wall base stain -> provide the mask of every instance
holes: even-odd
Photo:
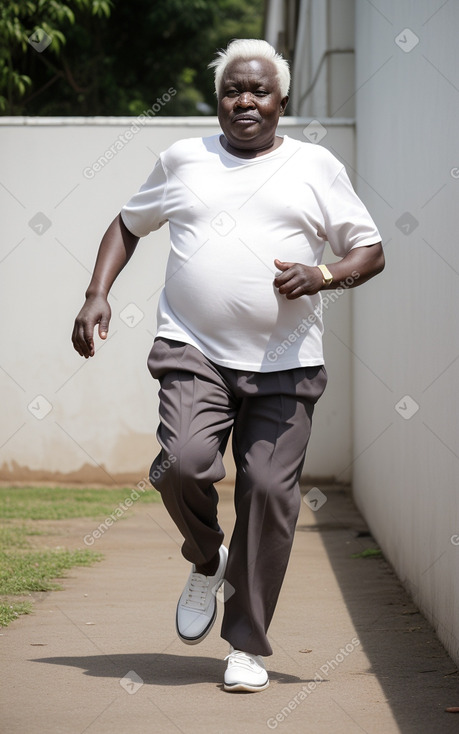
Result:
[[[4,462],[0,467],[0,483],[14,485],[22,484],[35,485],[41,484],[62,485],[66,486],[75,485],[107,486],[115,487],[132,485],[134,487],[139,483],[148,481],[149,464],[134,472],[112,473],[102,465],[99,467],[86,463],[76,470],[69,472],[51,472],[45,469],[32,469],[14,462]]]

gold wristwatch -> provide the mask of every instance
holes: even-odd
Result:
[[[333,276],[325,264],[321,264],[317,266],[320,270],[322,274],[323,278],[323,284],[327,286],[329,286],[333,281]]]

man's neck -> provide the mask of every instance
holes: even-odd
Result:
[[[274,141],[268,145],[261,148],[256,148],[256,147],[248,149],[244,148],[238,148],[230,144],[224,135],[220,135],[220,141],[224,149],[229,153],[234,156],[246,159],[250,159],[262,156],[272,152],[278,148],[283,142],[283,137],[277,136],[274,137]]]

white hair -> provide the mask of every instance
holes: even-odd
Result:
[[[276,69],[276,74],[282,97],[287,96],[290,85],[290,71],[288,62],[266,41],[258,39],[235,39],[229,43],[226,49],[217,51],[217,58],[209,64],[208,68],[214,68],[215,91],[218,97],[221,82],[225,70],[229,63],[237,59],[249,60],[258,59],[266,59],[272,62]]]

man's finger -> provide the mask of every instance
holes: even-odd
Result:
[[[282,265],[282,269],[280,266],[279,269],[283,271],[275,277],[274,281],[274,285],[279,288],[289,282],[294,275],[294,273],[290,272],[291,263],[281,263],[281,261],[277,261],[279,264],[279,266]]]
[[[76,321],[74,327],[72,334],[72,338],[71,338],[74,348],[80,356],[86,357],[87,356],[86,352],[87,348],[85,343],[83,331],[80,327]]]
[[[93,336],[94,326],[89,328],[86,326],[81,329],[80,333],[81,335],[80,343],[82,346],[83,352],[83,356],[86,358],[94,355],[94,341]]]
[[[102,319],[99,324],[98,330],[99,336],[102,339],[106,339],[108,335],[109,324],[108,320],[104,319]]]
[[[94,330],[94,326],[88,326],[85,324],[79,324],[76,337],[75,348],[85,359],[94,355],[94,340],[93,336]]]
[[[274,262],[275,266],[279,269],[283,271],[284,271],[290,268],[294,263],[286,262],[281,261],[275,258]]]

